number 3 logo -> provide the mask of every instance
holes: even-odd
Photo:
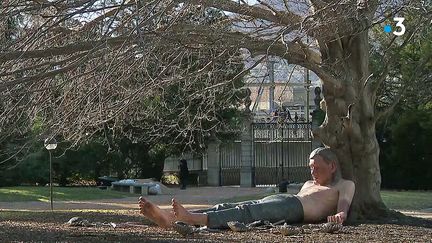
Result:
[[[404,34],[406,29],[404,25],[403,26],[403,21],[406,19],[402,17],[396,17],[395,16],[394,21],[397,21],[396,26],[400,28],[400,31],[394,31],[393,34],[397,36],[402,36]]]

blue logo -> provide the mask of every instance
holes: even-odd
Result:
[[[403,23],[403,21],[406,19],[403,17],[395,17],[392,19],[396,22],[395,31],[392,33],[397,36],[401,36],[405,33],[406,29],[406,28]],[[392,27],[390,24],[386,24],[383,29],[385,33],[391,33],[392,31]]]
[[[392,29],[390,25],[385,25],[384,27],[384,31],[385,33],[389,33],[393,30]]]

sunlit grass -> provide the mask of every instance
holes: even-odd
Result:
[[[432,191],[381,191],[381,195],[384,202],[389,208],[396,209],[417,210],[421,209],[432,208]]]
[[[392,191],[384,190],[380,193],[385,204],[390,208],[394,209],[417,210],[421,209],[432,208],[432,191]],[[64,187],[53,187],[53,198],[57,201],[68,201],[91,200],[117,198],[121,198],[133,196],[132,194],[122,192],[102,190],[96,188]],[[34,201],[49,202],[49,187],[39,187],[23,186],[21,187],[10,187],[0,188],[0,201],[5,202]],[[252,195],[225,199],[220,202],[235,202],[259,199],[271,194],[267,193],[266,194]]]
[[[105,190],[101,190],[97,188],[79,187],[53,187],[53,197],[57,201],[62,201],[93,200],[99,199],[120,198],[128,197],[132,196],[131,194],[122,192],[113,191]],[[0,188],[0,201],[5,202],[30,201],[35,201],[48,202],[50,198],[50,191],[49,187],[42,187],[24,186],[19,187],[10,187]]]

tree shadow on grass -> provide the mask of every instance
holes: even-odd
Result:
[[[403,226],[410,226],[417,227],[432,228],[432,219],[428,219],[410,216],[404,214],[400,212],[393,210],[388,210],[385,215],[381,215],[375,219],[371,220],[359,220],[354,222],[350,222],[350,225],[354,225],[352,226],[363,224],[391,224]]]

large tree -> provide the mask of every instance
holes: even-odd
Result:
[[[95,126],[106,122],[126,109],[141,96],[156,96],[161,85],[186,80],[203,79],[203,75],[211,75],[215,70],[214,60],[223,57],[227,50],[246,50],[259,60],[262,55],[275,56],[313,71],[322,81],[326,118],[323,124],[313,132],[315,138],[336,150],[341,163],[342,173],[345,178],[354,180],[357,186],[351,218],[371,218],[386,215],[387,211],[380,196],[379,148],[375,134],[375,124],[379,118],[387,113],[393,106],[375,108],[381,98],[378,92],[388,76],[388,71],[391,67],[386,48],[377,53],[383,56],[384,68],[373,74],[370,68],[370,45],[374,38],[369,31],[371,27],[385,21],[393,21],[393,17],[414,9],[419,12],[417,17],[404,22],[407,31],[402,37],[393,36],[388,47],[398,47],[410,41],[421,26],[427,26],[431,19],[430,4],[424,1],[358,0],[258,0],[254,1],[208,0],[95,1],[89,0],[63,1],[43,1],[8,0],[2,2],[0,24],[7,34],[2,40],[2,49],[0,55],[0,90],[2,97],[22,97],[13,103],[20,107],[30,103],[34,107],[42,107],[34,104],[43,101],[50,107],[67,103],[73,104],[60,117],[58,111],[47,109],[27,109],[25,113],[33,117],[41,116],[41,112],[48,113],[53,121],[51,125],[66,135],[67,131],[60,129],[59,117],[68,118],[68,127],[75,128],[83,134],[89,129],[89,123]],[[184,58],[191,50],[208,52],[210,48],[213,54],[207,64],[200,68],[182,68]],[[221,22],[202,25],[203,19],[197,16],[213,9],[224,11],[226,18]],[[57,96],[52,91],[46,100],[36,100],[57,87],[69,87],[68,96]],[[119,83],[133,81],[131,67],[150,71],[143,72],[139,78],[146,82],[132,82],[127,87]],[[209,88],[219,87],[221,84],[212,84]],[[15,28],[9,23],[17,22]],[[247,72],[240,72],[236,78]],[[105,97],[106,92],[113,94]]]

